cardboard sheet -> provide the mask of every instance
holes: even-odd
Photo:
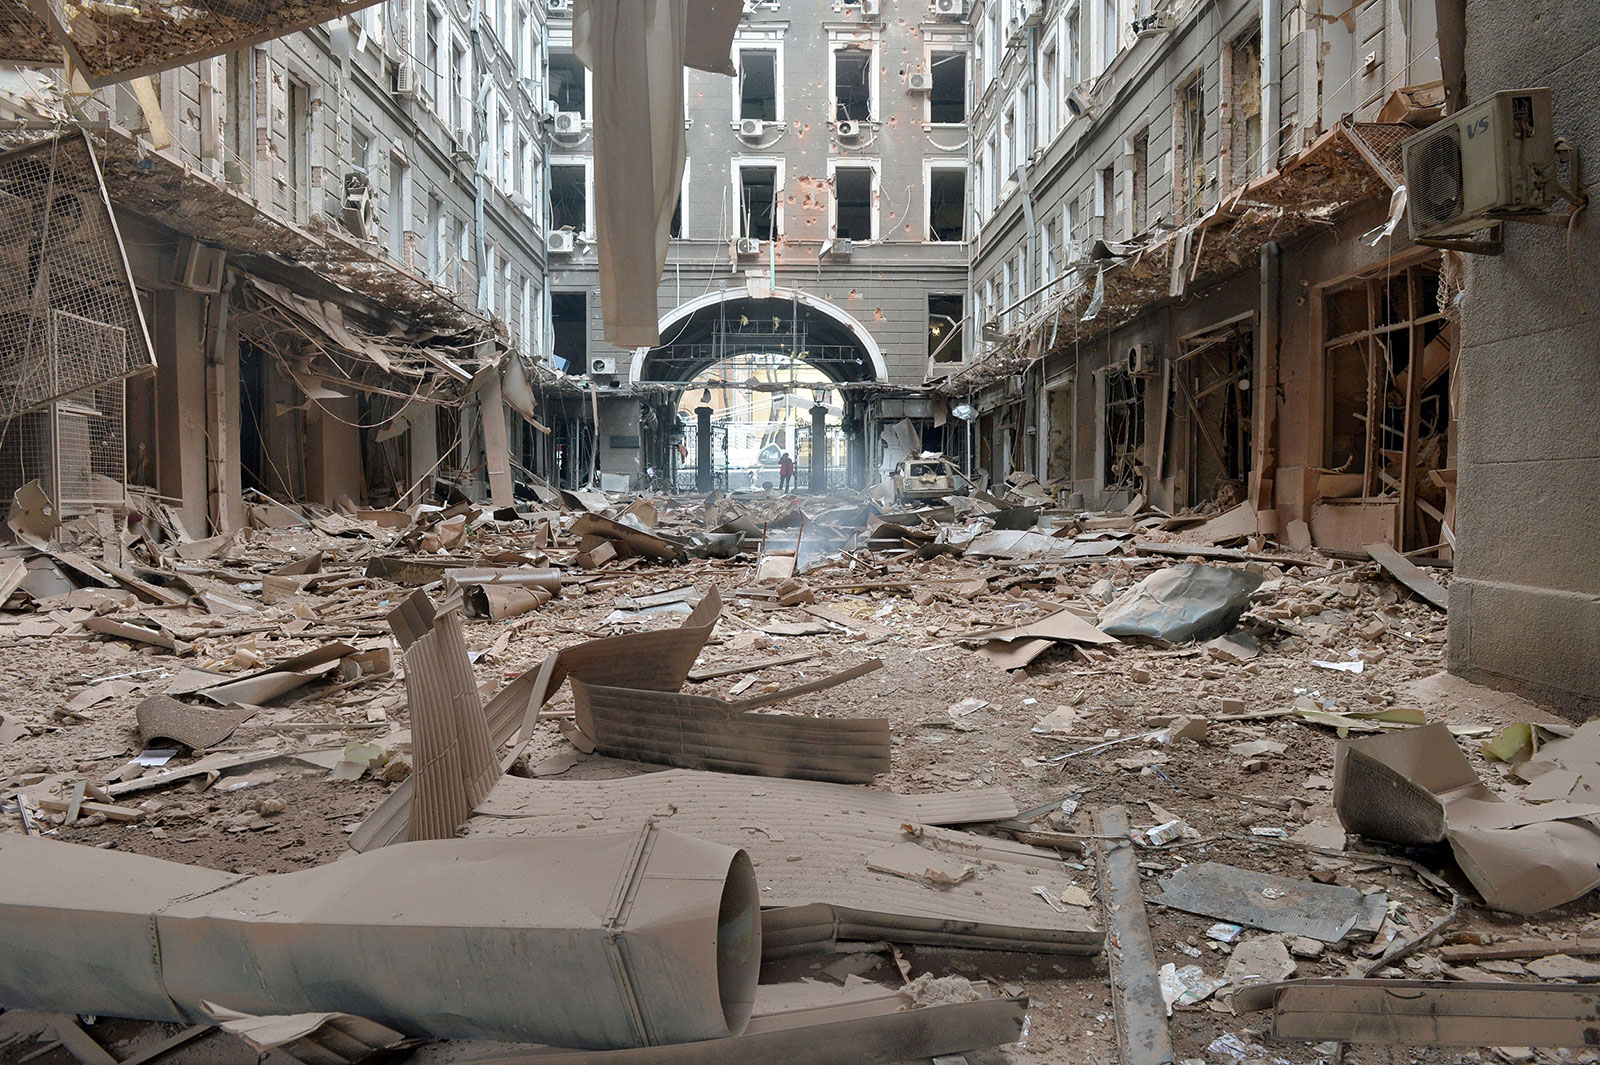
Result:
[[[468,655],[459,613],[451,609],[437,616],[427,594],[419,590],[390,615],[390,623],[404,649],[405,680],[413,737],[415,796],[408,821],[407,840],[439,840],[451,838],[474,806],[486,796],[500,773],[488,732],[487,721]]]
[[[1547,806],[1507,803],[1481,783],[1445,724],[1432,724],[1341,743],[1336,748],[1334,802],[1344,829],[1369,838],[1407,845],[1449,843],[1457,861],[1491,908],[1526,915],[1566,903],[1600,886],[1600,806],[1563,801]]]
[[[672,692],[680,688],[711,634],[721,610],[720,594],[714,586],[679,628],[638,633],[583,642],[549,655],[539,669],[525,672],[492,697],[484,711],[492,750],[499,750],[516,736],[518,750],[531,732],[540,710],[569,674],[583,679],[603,677],[641,690],[657,684]],[[405,838],[417,786],[415,774],[400,784],[351,837],[351,847],[359,852],[388,845]]]
[[[887,718],[847,718],[755,713],[753,707],[836,683],[844,674],[783,692],[735,703],[692,693],[643,690],[590,684],[573,676],[575,723],[601,753],[683,768],[866,784],[890,769],[890,727]]]
[[[663,827],[746,850],[755,866],[766,908],[764,938],[769,956],[831,949],[834,940],[880,940],[969,948],[1032,950],[1049,953],[1097,953],[1105,938],[1089,911],[1072,907],[1058,913],[1031,890],[1043,884],[1058,896],[1071,882],[1057,855],[1034,847],[932,826],[931,819],[952,820],[951,806],[972,810],[976,796],[964,793],[915,799],[874,789],[812,781],[757,778],[676,770],[608,781],[502,779],[467,824],[470,838],[514,838],[613,831],[652,819]],[[935,887],[868,869],[869,857],[887,846],[910,841],[902,825],[921,826],[919,845],[975,864],[977,873],[954,887]]]

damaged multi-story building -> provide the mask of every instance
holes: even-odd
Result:
[[[1413,108],[1435,117],[1443,101],[1432,3],[1227,2],[1142,5],[1135,18],[1118,0],[985,0],[973,11],[979,89],[973,117],[976,230],[973,258],[975,316],[984,334],[975,358],[941,386],[978,411],[976,463],[998,480],[1018,469],[1067,487],[1089,507],[1120,506],[1140,495],[1169,512],[1249,504],[1248,528],[1339,551],[1382,540],[1407,550],[1450,543],[1455,437],[1449,382],[1457,339],[1460,263],[1386,225]]]
[[[732,46],[735,77],[688,71],[685,106],[689,158],[657,300],[662,344],[639,350],[614,349],[603,341],[593,203],[593,136],[588,107],[590,74],[571,52],[570,21],[551,19],[550,296],[555,360],[569,372],[586,373],[597,388],[598,437],[577,401],[562,424],[563,484],[581,480],[594,465],[626,486],[667,479],[685,488],[760,484],[760,471],[739,470],[740,431],[751,433],[751,446],[791,447],[805,485],[866,485],[911,446],[943,446],[932,400],[921,391],[930,352],[960,362],[966,341],[969,33],[961,3],[914,0],[750,0]],[[902,425],[897,447],[882,440],[885,425]],[[767,463],[765,480],[778,481],[775,463]],[[827,426],[813,443],[813,418]]]
[[[121,501],[128,489],[164,500],[193,535],[240,528],[248,506],[272,498],[360,506],[417,500],[437,481],[466,488],[488,479],[510,499],[510,461],[533,456],[535,390],[555,381],[534,363],[544,345],[543,137],[544,2],[421,0],[343,11],[337,2],[308,13],[339,17],[288,37],[253,39],[229,17],[205,23],[153,4],[133,26],[116,25],[121,51],[96,50],[94,14],[67,15],[70,31],[83,37],[74,63],[4,73],[8,139],[22,148],[0,172],[13,242],[4,256],[17,344],[7,375],[65,381],[54,393],[36,380],[32,398],[54,399],[8,421],[0,491],[37,478],[64,511]],[[130,281],[144,315],[110,314],[75,289],[87,269],[103,292]],[[75,188],[71,213],[38,215],[52,189]],[[172,56],[220,49],[220,54],[168,70]],[[87,391],[67,392],[75,373],[102,379]],[[89,351],[112,365],[73,368]],[[106,201],[114,214],[126,260],[105,217]]]

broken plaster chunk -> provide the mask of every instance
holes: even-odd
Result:
[[[1238,984],[1281,981],[1293,976],[1297,967],[1282,937],[1274,934],[1245,940],[1236,945],[1224,970],[1224,976],[1229,983]]]
[[[1267,754],[1277,755],[1285,753],[1287,746],[1284,742],[1261,739],[1238,743],[1229,745],[1229,752],[1249,759],[1257,758]]]

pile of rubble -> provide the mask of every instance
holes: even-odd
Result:
[[[1021,479],[1005,491],[896,504],[887,491],[830,497],[621,498],[538,486],[528,506],[492,512],[462,501],[393,511],[254,503],[247,530],[198,540],[158,501],[61,522],[36,487],[17,494],[0,558],[0,669],[11,696],[0,709],[0,1057],[90,1061],[359,1060],[385,1048],[433,1061],[880,1061],[950,1056],[1001,1046],[1010,1060],[1315,1060],[1336,1044],[1583,1046],[1589,893],[1600,881],[1599,744],[1531,707],[1439,675],[1446,585],[1378,544],[1364,562],[1275,548],[1257,533],[1150,512],[1073,514]]]

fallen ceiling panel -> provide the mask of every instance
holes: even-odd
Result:
[[[470,838],[510,838],[605,832],[650,821],[696,837],[742,848],[750,855],[763,890],[764,926],[777,945],[767,956],[831,949],[834,940],[877,939],[942,946],[1078,954],[1098,953],[1105,939],[1088,909],[1055,903],[1070,882],[1055,853],[990,837],[931,827],[920,821],[920,801],[871,788],[818,782],[676,770],[608,781],[541,781],[505,776],[466,825]],[[875,854],[913,840],[935,856],[969,863],[972,872],[958,883],[938,886],[868,869]],[[942,806],[955,798],[933,797],[925,801]]]

